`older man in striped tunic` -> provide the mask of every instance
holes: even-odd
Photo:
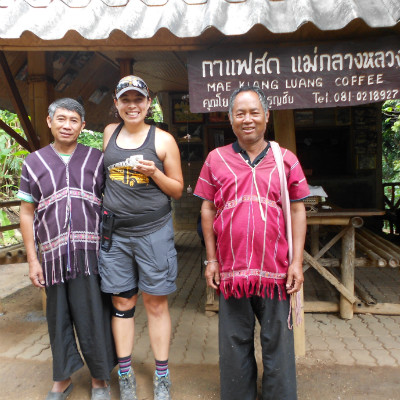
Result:
[[[289,294],[299,291],[303,281],[302,258],[306,227],[305,207],[301,200],[309,195],[309,189],[301,167],[295,155],[286,149],[276,149],[282,153],[290,203],[282,201],[281,188],[277,164],[269,142],[264,137],[269,116],[265,94],[257,87],[242,87],[232,93],[229,106],[229,116],[237,141],[233,144],[218,148],[209,153],[201,172],[194,193],[204,199],[201,210],[202,226],[207,255],[205,275],[209,286],[220,292],[219,323],[220,378],[222,400],[255,400],[257,396],[257,367],[254,352],[254,337],[255,317],[260,322],[263,365],[262,400],[293,400],[297,398],[293,338],[293,332],[288,328]],[[288,243],[283,211],[285,203],[291,216],[293,248],[293,258],[290,264],[288,258]]]
[[[92,400],[111,399],[108,382],[111,371],[116,364],[115,352],[110,325],[110,313],[106,298],[100,291],[97,263],[103,180],[103,155],[99,150],[78,144],[77,139],[85,124],[83,106],[73,99],[66,98],[57,100],[50,105],[47,122],[54,138],[53,143],[29,155],[23,165],[18,197],[22,199],[20,216],[21,228],[29,265],[29,276],[34,286],[46,289],[47,301],[47,320],[53,359],[53,387],[45,399],[50,400],[66,399],[72,390],[71,375],[84,365],[77,347],[74,330],[78,336],[80,348],[92,376]]]

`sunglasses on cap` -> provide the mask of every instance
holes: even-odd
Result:
[[[148,88],[146,84],[141,78],[134,76],[127,76],[129,77],[122,78],[117,85],[115,92],[115,95],[117,99],[124,93],[127,91],[131,90],[135,90],[137,91],[146,97],[149,97],[149,92]]]

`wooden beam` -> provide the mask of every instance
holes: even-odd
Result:
[[[314,268],[330,283],[351,303],[355,303],[359,301],[355,295],[346,287],[334,276],[328,271],[306,251],[304,250],[303,254],[305,263],[309,264]]]
[[[335,313],[339,311],[339,304],[335,302],[323,301],[305,301],[304,306],[304,312],[309,313],[328,313],[330,312]]]
[[[317,260],[323,256],[333,245],[343,237],[346,232],[347,231],[345,230],[349,228],[345,228],[342,230],[336,235],[330,241],[324,245],[322,249],[321,249],[315,254],[313,254],[314,259]],[[312,225],[311,229],[313,227]]]
[[[371,267],[376,267],[380,268],[385,266],[387,262],[383,263],[382,264],[383,259],[375,260],[371,260],[367,258],[363,257],[359,257],[355,258],[355,267],[361,268],[364,267],[368,268]],[[340,267],[340,259],[336,258],[322,258],[318,259],[318,261],[323,267],[334,268]],[[305,268],[306,266],[310,266],[306,263],[303,268],[303,272],[309,268]]]
[[[0,201],[0,208],[11,207],[16,206],[20,206],[21,204],[21,200],[11,200],[7,201]]]
[[[307,225],[348,225],[350,222],[350,217],[340,217],[336,216],[330,217],[312,216],[311,214],[307,214]]]
[[[1,119],[0,122],[0,128],[2,129],[10,136],[19,144],[27,150],[31,152],[35,150],[31,148],[31,147],[28,141],[25,140],[20,134],[15,131],[3,121]]]
[[[28,52],[28,75],[29,103],[32,121],[35,131],[39,133],[40,147],[43,147],[49,144],[52,140],[51,132],[48,127],[46,119],[48,114],[48,107],[54,98],[54,91],[52,77],[52,68],[49,59],[49,53],[43,52]]]
[[[116,60],[119,62],[120,74],[120,78],[122,78],[126,76],[134,74],[133,73],[133,68],[134,60],[131,58],[126,59],[122,58]]]
[[[366,314],[393,315],[400,315],[400,304],[394,303],[381,303],[369,306],[367,305],[353,304],[353,313]],[[304,305],[304,309],[306,313],[335,313],[339,311],[339,304],[334,302],[324,301],[306,301]]]
[[[377,303],[379,304],[369,306],[365,305],[357,306],[359,307],[354,307],[354,312],[356,313],[365,314],[369,314],[392,315],[400,315],[400,304],[394,303]]]
[[[20,94],[16,85],[12,74],[10,69],[6,58],[4,52],[0,51],[0,65],[3,71],[5,77],[4,82],[10,94],[11,100],[16,111],[23,129],[27,137],[30,148],[37,151],[40,147],[40,143],[32,125],[25,107]]]
[[[3,232],[10,230],[17,229],[21,228],[20,227],[20,225],[18,222],[17,224],[13,224],[4,226],[0,226],[0,233]]]

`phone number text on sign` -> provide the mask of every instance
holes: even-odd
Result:
[[[354,91],[342,91],[333,93],[329,92],[316,91],[312,93],[314,100],[315,104],[327,104],[332,103],[332,105],[344,104],[360,102],[361,103],[372,102],[376,102],[399,98],[398,97],[400,91],[396,89],[391,90],[389,88],[388,90]]]

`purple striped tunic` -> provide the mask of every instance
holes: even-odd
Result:
[[[99,248],[99,228],[101,215],[102,190],[104,181],[103,162],[103,155],[99,150],[78,144],[68,162],[64,161],[51,144],[27,156],[22,169],[20,188],[18,194],[20,198],[25,199],[31,196],[36,206],[34,217],[34,228],[35,241],[45,277],[46,286],[61,283],[83,273],[89,274],[89,260],[94,258],[89,256],[89,252],[93,252],[97,255]]]
[[[209,153],[200,174],[194,194],[202,198],[213,202],[217,210],[213,226],[216,235],[217,247],[217,256],[220,266],[221,283],[220,288],[225,298],[232,296],[239,298],[243,296],[260,295],[273,296],[275,284],[281,289],[280,293],[285,297],[285,285],[288,266],[288,248],[281,196],[279,175],[271,148],[256,167],[252,167],[229,145],[216,149]],[[302,169],[296,156],[288,150],[281,148],[286,172],[290,200],[299,200],[309,196],[309,189]]]

